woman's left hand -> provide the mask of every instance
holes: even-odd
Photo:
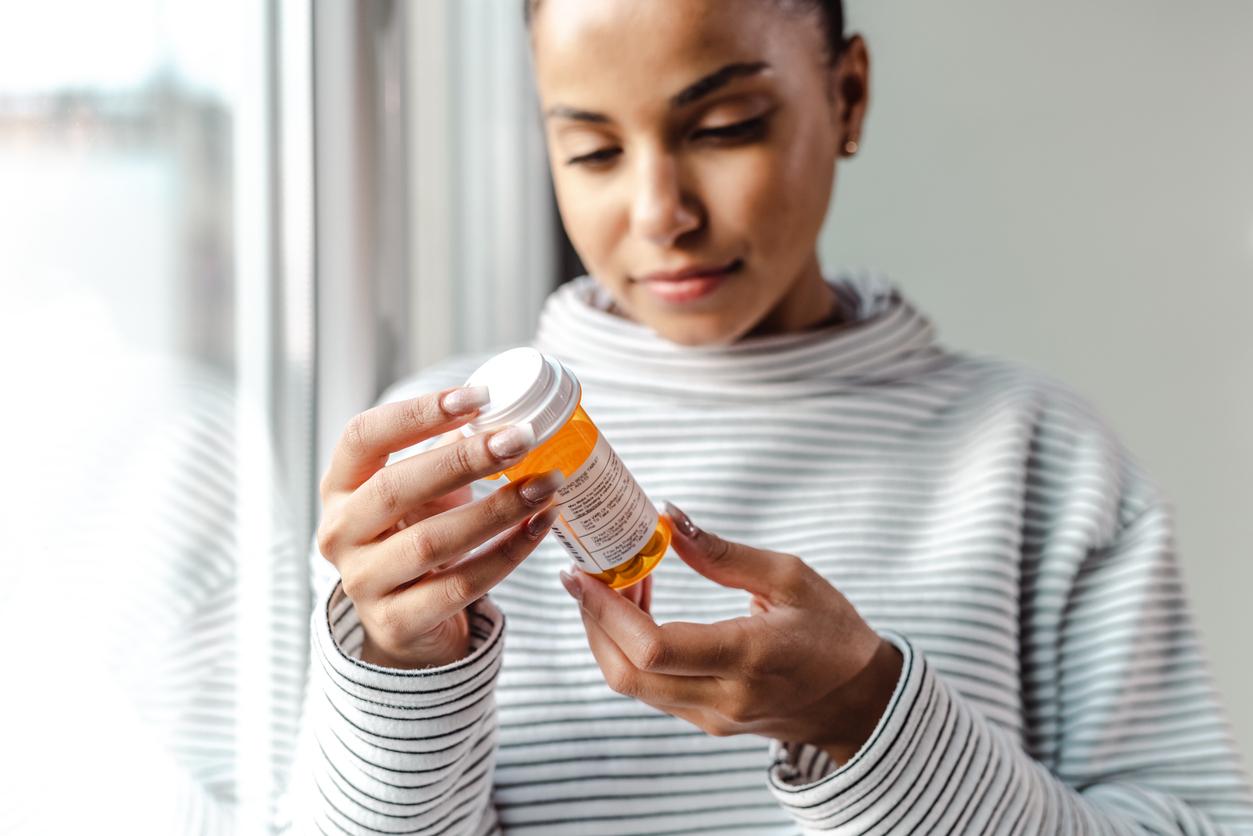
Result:
[[[841,764],[862,747],[882,715],[900,676],[901,656],[894,646],[874,632],[839,591],[797,556],[747,547],[696,528],[679,508],[667,503],[667,514],[674,523],[673,549],[692,569],[721,585],[750,592],[750,615],[711,624],[674,622],[658,625],[649,614],[651,577],[621,594],[579,571],[562,572],[563,585],[580,603],[589,645],[610,687],[718,736],[748,733],[820,747]]]

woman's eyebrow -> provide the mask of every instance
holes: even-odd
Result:
[[[670,109],[677,109],[688,105],[712,93],[727,84],[735,78],[758,74],[770,68],[766,62],[754,62],[752,63],[732,63],[721,68],[691,84],[672,97],[670,101]]]
[[[728,64],[689,85],[670,98],[670,109],[678,109],[687,106],[711,94],[737,78],[757,74],[768,69],[770,65],[765,62]],[[546,118],[562,118],[577,121],[596,123],[606,123],[611,120],[603,114],[555,104],[546,111]]]

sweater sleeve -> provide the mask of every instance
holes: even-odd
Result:
[[[905,637],[884,633],[905,655],[901,678],[884,716],[864,748],[838,768],[806,745],[776,744],[768,781],[777,799],[806,833],[1253,833],[1253,810],[1248,781],[1234,748],[1192,626],[1173,553],[1169,513],[1158,505],[1150,506],[1124,526],[1111,546],[1089,552],[1064,590],[1064,605],[1057,607],[1055,663],[1033,667],[1029,645],[1024,652],[1024,688],[1049,696],[1041,708],[1029,711],[1028,740],[1052,739],[1034,758],[1016,738],[986,720]]]
[[[355,610],[336,582],[312,615],[312,670],[299,760],[302,764],[291,812],[295,832],[354,832],[424,834],[481,834],[498,832],[491,791],[498,736],[494,692],[503,646],[505,617],[489,598],[480,599],[470,610],[471,652],[466,658],[440,667],[418,670],[392,670],[359,660],[362,632]]]

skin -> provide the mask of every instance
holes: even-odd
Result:
[[[587,269],[613,296],[619,314],[645,324],[667,340],[686,345],[728,344],[744,336],[801,330],[832,318],[836,300],[822,279],[816,244],[836,180],[837,163],[848,139],[859,140],[867,103],[868,58],[863,40],[852,37],[835,66],[829,64],[823,30],[816,15],[782,12],[777,4],[760,0],[597,0],[542,0],[532,22],[533,62],[546,131],[555,191],[564,226]],[[745,266],[713,295],[681,310],[656,300],[637,280],[649,272],[691,264],[720,264],[741,257]],[[676,108],[670,98],[693,83],[728,64],[770,65]],[[738,137],[703,133],[764,116],[764,128]],[[570,109],[604,119],[581,118]]]
[[[667,512],[676,523],[672,549],[692,568],[714,582],[750,593],[749,615],[712,624],[673,622],[659,625],[650,617],[651,578],[636,585],[646,588],[633,597],[622,596],[580,571],[562,573],[562,583],[579,605],[590,647],[611,689],[687,721],[716,737],[751,733],[784,741],[805,742],[823,749],[840,764],[848,761],[871,735],[895,688],[901,665],[900,652],[873,632],[839,591],[796,556],[759,549],[730,541],[681,522],[687,515],[671,505]]]
[[[352,418],[341,436],[320,487],[323,512],[316,537],[320,553],[339,570],[343,592],[352,600],[365,631],[362,660],[385,667],[407,669],[442,665],[461,659],[469,652],[468,606],[504,579],[547,534],[557,512],[551,504],[557,481],[530,499],[523,494],[559,470],[507,485],[478,501],[471,501],[471,484],[522,460],[533,444],[517,446],[505,456],[494,452],[492,441],[513,429],[465,438],[454,431],[475,416],[482,403],[457,406],[443,391],[373,408]],[[440,442],[420,453],[388,466],[389,454],[442,435]]]
[[[806,330],[838,318],[836,300],[823,280],[815,248],[847,140],[859,140],[867,103],[868,57],[861,38],[850,38],[836,62],[830,62],[817,18],[756,0],[543,0],[532,22],[532,47],[555,187],[563,222],[583,262],[614,299],[614,312],[648,326],[661,337],[683,345],[721,345],[750,336]],[[749,593],[748,616],[717,624],[655,623],[650,614],[651,578],[619,594],[576,570],[561,579],[582,611],[590,647],[610,687],[718,735],[749,733],[819,746],[843,763],[861,747],[879,721],[899,675],[901,655],[866,624],[843,595],[799,558],[728,541],[694,527],[674,508],[676,554],[706,578]],[[548,532],[554,483],[533,502],[522,495],[543,477],[510,484],[472,503],[469,484],[522,459],[528,447],[501,458],[483,437],[462,438],[455,430],[478,412],[474,404],[453,405],[449,390],[366,411],[348,423],[322,484],[323,515],[317,538],[322,554],[336,566],[366,630],[363,661],[396,669],[452,663],[469,653],[467,608],[512,572]],[[660,302],[637,281],[648,272],[734,260],[744,263],[715,293],[689,306]],[[676,94],[730,64],[754,67],[701,96],[676,104]],[[444,440],[422,453],[388,465],[389,454],[440,435]],[[708,132],[761,117],[765,121],[732,137]]]

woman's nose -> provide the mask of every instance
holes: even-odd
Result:
[[[672,245],[680,236],[699,227],[702,222],[701,213],[692,200],[685,199],[679,180],[678,166],[673,157],[662,155],[641,161],[632,206],[632,226],[638,235],[651,243],[662,247]]]

